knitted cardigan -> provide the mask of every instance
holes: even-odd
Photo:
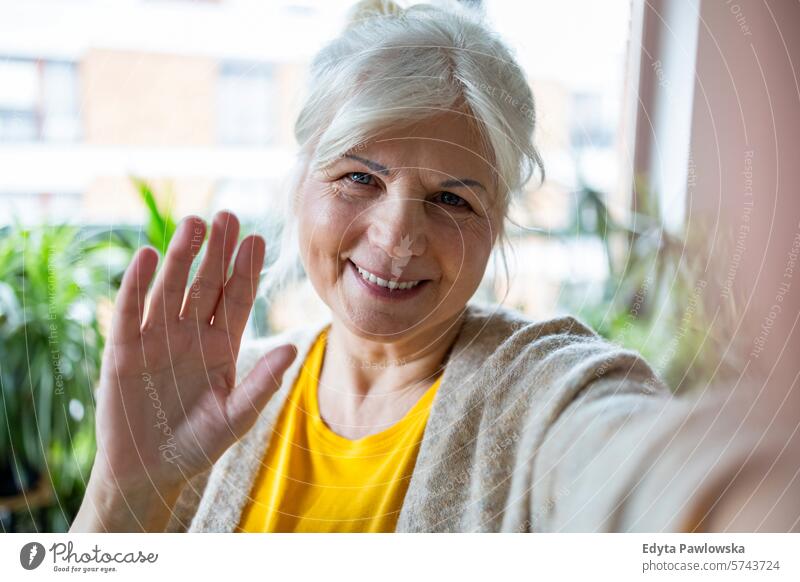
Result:
[[[742,430],[733,442],[723,424],[699,438],[696,424],[710,413],[707,405],[674,396],[639,355],[606,341],[572,316],[535,322],[508,308],[468,303],[425,429],[418,456],[395,530],[416,532],[688,531],[703,492],[719,490],[742,462],[756,436]],[[271,436],[273,426],[315,338],[331,319],[242,345],[236,374],[242,379],[266,350],[289,341],[298,346],[298,356],[283,376],[282,385],[263,410],[252,429],[226,451],[210,469],[188,481],[173,509],[166,531],[231,532],[237,527]]]

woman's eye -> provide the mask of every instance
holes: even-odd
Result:
[[[362,185],[371,185],[372,176],[370,174],[361,172],[352,172],[345,175],[351,182]]]
[[[461,197],[450,192],[441,192],[439,195],[441,202],[447,206],[466,209],[472,209],[469,203]]]

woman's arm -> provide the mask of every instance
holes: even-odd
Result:
[[[82,504],[71,527],[70,532],[163,532],[172,514],[172,509],[180,493],[180,489],[171,489],[159,490],[153,486],[136,489],[130,487],[124,490],[109,483],[103,483],[91,476]]]
[[[800,526],[800,475],[800,448],[790,413],[770,424],[776,410],[766,402],[759,405],[760,411],[753,410],[752,398],[727,398],[729,393],[709,388],[703,398],[693,399],[653,393],[642,384],[642,377],[613,372],[587,386],[550,428],[538,454],[534,469],[532,520],[536,531],[630,531],[653,532],[697,531],[797,531]]]
[[[767,429],[770,419],[765,419],[760,424],[761,442],[750,448],[753,454],[718,484],[695,498],[694,510],[682,531],[691,532],[800,532],[800,438],[800,432],[793,430],[791,422],[783,419]],[[735,441],[736,435],[732,433],[730,441]],[[794,430],[798,425],[797,418],[794,423]]]

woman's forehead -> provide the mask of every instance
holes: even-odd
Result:
[[[389,124],[379,131],[375,132],[374,138],[366,142],[389,142],[413,139],[439,141],[444,144],[453,143],[474,150],[480,150],[483,146],[480,132],[473,116],[461,108],[432,114],[428,117],[416,120],[403,122],[402,120]]]
[[[491,172],[490,154],[486,150],[485,143],[469,121],[462,116],[450,114],[437,116],[425,121],[384,129],[371,138],[365,140],[349,150],[341,157],[364,161],[376,171],[400,167],[425,169],[455,177],[466,173],[471,179],[483,183],[488,189]]]

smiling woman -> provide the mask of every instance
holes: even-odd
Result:
[[[455,323],[464,305],[477,289],[502,223],[502,208],[489,199],[492,194],[466,183],[491,183],[492,170],[478,140],[472,136],[462,113],[440,113],[426,123],[396,128],[367,143],[357,156],[343,156],[327,168],[311,172],[299,188],[298,220],[303,262],[315,290],[330,308],[355,335],[378,342],[376,356],[393,344],[395,349],[414,334],[424,343]],[[389,287],[403,282],[418,284],[402,293]]]
[[[294,127],[300,150],[279,260],[267,271],[267,285],[280,285],[298,255],[314,288],[330,309],[330,320],[239,347],[266,250],[261,236],[246,237],[233,259],[239,227],[236,217],[223,211],[214,218],[205,257],[187,296],[189,269],[207,225],[197,217],[185,220],[174,236],[145,314],[145,293],[158,259],[152,248],[140,251],[124,276],[104,361],[98,406],[98,451],[86,497],[71,530],[223,531],[562,531],[687,530],[726,526],[710,507],[738,467],[764,461],[777,444],[752,431],[733,431],[737,417],[705,428],[709,406],[676,401],[641,356],[608,343],[572,316],[534,322],[509,309],[471,303],[493,249],[502,242],[509,202],[541,165],[533,141],[533,97],[522,72],[507,49],[475,14],[457,3],[401,9],[389,2],[363,2],[355,8],[351,25],[314,59],[309,96]],[[169,455],[142,387],[157,395],[170,432]],[[792,528],[786,511],[766,527]]]

